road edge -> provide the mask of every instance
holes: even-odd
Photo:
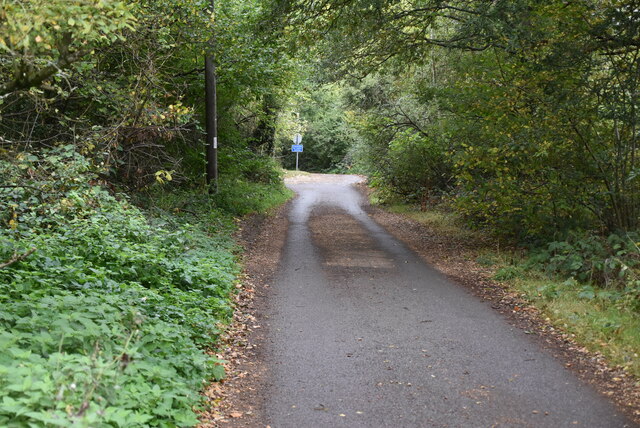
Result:
[[[203,393],[208,402],[209,409],[201,413],[199,428],[227,427],[231,428],[265,426],[260,421],[265,421],[264,404],[264,385],[268,378],[268,371],[262,351],[267,331],[267,323],[264,317],[270,285],[277,272],[287,235],[288,223],[287,213],[291,203],[291,199],[270,214],[255,214],[244,218],[240,221],[236,239],[238,244],[245,249],[241,259],[243,269],[237,285],[239,292],[235,295],[233,322],[228,326],[220,340],[218,357],[225,361],[226,378],[219,382],[212,382]]]

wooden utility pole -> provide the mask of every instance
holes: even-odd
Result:
[[[205,58],[205,104],[206,126],[206,144],[207,148],[206,155],[207,164],[206,169],[206,180],[210,192],[217,193],[218,189],[218,176],[217,153],[218,138],[217,125],[217,85],[216,66],[214,54],[215,40],[215,32],[212,35],[208,51]],[[212,13],[215,19],[215,0],[211,0]],[[215,21],[214,22],[214,29],[211,31],[215,31]]]

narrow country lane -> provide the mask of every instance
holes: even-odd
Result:
[[[634,426],[615,407],[578,379],[522,331],[510,326],[503,317],[486,304],[427,265],[422,260],[370,219],[362,209],[363,197],[353,185],[360,179],[355,176],[316,176],[312,179],[302,176],[287,183],[298,194],[290,209],[288,234],[280,269],[271,289],[267,308],[268,323],[265,353],[269,374],[266,389],[266,425],[276,428],[287,427],[612,427]]]

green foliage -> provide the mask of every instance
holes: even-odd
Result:
[[[348,156],[349,147],[355,143],[355,133],[349,123],[344,103],[345,89],[337,84],[309,84],[308,92],[296,99],[292,108],[296,110],[294,114],[299,114],[299,121],[302,129],[292,129],[287,133],[280,134],[280,143],[283,167],[294,170],[296,156],[291,152],[292,136],[299,132],[303,135],[304,152],[300,156],[300,169],[307,171],[323,172],[336,171],[347,171],[351,166],[351,162]],[[286,111],[282,114],[292,114]]]
[[[494,279],[500,281],[511,280],[518,277],[522,275],[522,269],[516,266],[506,266],[497,270],[497,271],[494,275]]]
[[[549,319],[574,335],[583,343],[607,356],[614,363],[637,375],[640,371],[637,355],[640,348],[640,285],[638,266],[640,259],[637,234],[629,234],[622,236],[613,234],[607,237],[573,233],[566,240],[548,243],[545,247],[532,250],[527,257],[519,261],[508,264],[498,262],[494,278],[506,282],[520,291],[531,302],[548,315]]]
[[[533,270],[529,274],[512,281],[511,285],[517,289],[532,303],[542,310],[552,322],[575,336],[577,340],[591,349],[603,353],[612,363],[623,367],[631,373],[636,375],[640,374],[640,361],[637,357],[640,346],[640,307],[637,302],[640,291],[638,282],[630,282],[626,288],[605,288],[582,284],[572,278],[564,281],[546,278],[540,279]]]
[[[432,79],[425,70],[403,76],[403,80],[395,80],[383,75],[370,76],[353,89],[350,98],[351,105],[355,110],[350,113],[351,124],[357,130],[360,140],[353,150],[353,156],[356,161],[372,178],[371,183],[380,190],[380,195],[389,200],[399,196],[410,202],[419,202],[423,205],[435,203],[451,190],[454,183],[451,160],[448,155],[450,144],[447,135],[442,133],[443,120],[435,105],[421,100],[420,90],[425,81],[420,79]]]
[[[378,179],[373,182],[388,194],[400,194],[411,201],[428,187],[449,194],[457,210],[476,226],[487,226],[499,234],[524,242],[560,239],[573,229],[604,230],[608,233],[635,231],[640,225],[640,190],[637,135],[640,75],[636,72],[640,61],[638,42],[638,11],[634,1],[570,3],[518,1],[508,2],[469,1],[459,8],[448,3],[378,2],[350,0],[328,7],[303,0],[293,4],[292,18],[301,21],[313,11],[307,25],[324,36],[321,48],[325,61],[341,74],[357,75],[352,106],[359,137],[355,159]],[[421,183],[444,177],[445,186]],[[413,165],[406,159],[418,159]]]
[[[593,283],[605,286],[629,283],[637,278],[637,269],[640,262],[640,250],[638,246],[638,235],[631,235],[621,236],[613,234],[606,238],[593,235],[583,235],[573,234],[565,241],[559,241],[548,243],[544,249],[534,250],[528,262],[529,266],[540,266],[550,273],[566,277],[574,278],[583,283]]]
[[[220,182],[221,187],[218,193],[213,198],[217,206],[233,215],[240,216],[255,212],[266,212],[272,207],[283,203],[292,196],[291,192],[280,185],[253,183],[241,180],[228,180],[223,178]]]
[[[45,81],[55,76],[61,78],[65,69],[81,60],[95,48],[114,42],[122,37],[123,30],[132,29],[135,21],[129,2],[117,0],[83,1],[54,0],[50,1],[32,0],[27,1],[2,0],[0,12],[0,54],[0,73],[11,75],[10,80],[4,82],[0,87],[0,96],[18,90],[38,87]]]
[[[227,147],[219,151],[221,160],[229,165],[224,171],[224,175],[228,177],[243,181],[277,187],[282,184],[282,174],[280,168],[274,159],[263,156],[257,155],[253,152],[245,148]]]
[[[288,52],[282,45],[282,29],[277,21],[265,21],[264,16],[270,13],[271,2],[259,0],[243,0],[218,3],[214,14],[210,2],[201,0],[99,0],[93,1],[4,1],[0,10],[0,26],[4,30],[0,47],[0,131],[3,136],[0,146],[17,150],[50,145],[52,141],[76,145],[102,169],[101,174],[132,189],[139,190],[154,185],[157,171],[170,171],[174,184],[201,183],[204,159],[203,146],[204,92],[203,59],[206,52],[213,54],[217,63],[220,148],[243,150],[250,146],[258,152],[263,141],[253,141],[259,128],[264,106],[271,99],[276,110],[286,96],[293,74]],[[235,170],[235,159],[220,156],[220,171]],[[265,177],[252,178],[248,180],[264,181]]]
[[[0,405],[0,424],[39,425],[188,426],[197,422],[192,408],[199,402],[198,392],[204,380],[223,376],[216,359],[205,352],[218,335],[218,324],[230,318],[229,297],[237,271],[233,242],[229,239],[230,219],[218,221],[217,227],[184,217],[179,218],[157,209],[151,222],[122,195],[113,196],[98,185],[86,159],[78,155],[70,145],[46,152],[19,154],[14,162],[0,160],[0,209],[2,213],[0,233],[0,260],[10,260],[13,254],[23,254],[28,248],[38,248],[35,253],[0,270],[0,388],[6,392]]]

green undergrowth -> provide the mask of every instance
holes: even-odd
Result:
[[[241,216],[256,212],[263,213],[269,212],[273,208],[281,205],[293,196],[293,192],[283,186],[279,180],[277,184],[267,183],[256,183],[244,181],[233,180],[223,181],[221,183],[219,193],[213,197],[213,203],[226,212],[237,216]]]
[[[252,213],[269,213],[276,207],[280,206],[293,196],[293,192],[282,185],[282,180],[275,183],[257,183],[222,177],[219,183],[219,189],[217,193],[209,195],[199,189],[190,191],[170,192],[157,188],[135,195],[136,204],[142,206],[150,213],[170,213],[184,219],[188,219],[201,225],[212,233],[226,228],[233,223],[233,220]]]
[[[68,146],[37,154],[24,153],[0,161],[0,263],[14,262],[0,269],[0,391],[0,426],[20,427],[33,426],[191,426],[197,422],[195,410],[201,403],[199,392],[205,382],[225,376],[220,362],[208,352],[232,314],[230,299],[238,270],[236,245],[231,237],[235,217],[285,200],[288,194],[276,186],[249,186],[242,182],[237,185],[251,192],[253,200],[221,193],[213,198],[192,193],[155,195],[156,202],[143,211],[131,202],[127,196],[108,192],[87,161]]]
[[[575,336],[576,341],[591,350],[600,352],[613,364],[619,366],[632,375],[640,378],[640,279],[638,268],[640,257],[637,235],[628,234],[603,237],[587,234],[571,234],[563,241],[549,242],[526,250],[499,247],[496,239],[482,237],[483,231],[466,229],[462,220],[454,213],[432,209],[422,212],[415,206],[398,204],[387,207],[390,211],[404,215],[419,221],[444,238],[465,239],[469,243],[466,257],[493,271],[493,278],[516,292],[527,301],[541,310],[545,318],[557,327]]]

